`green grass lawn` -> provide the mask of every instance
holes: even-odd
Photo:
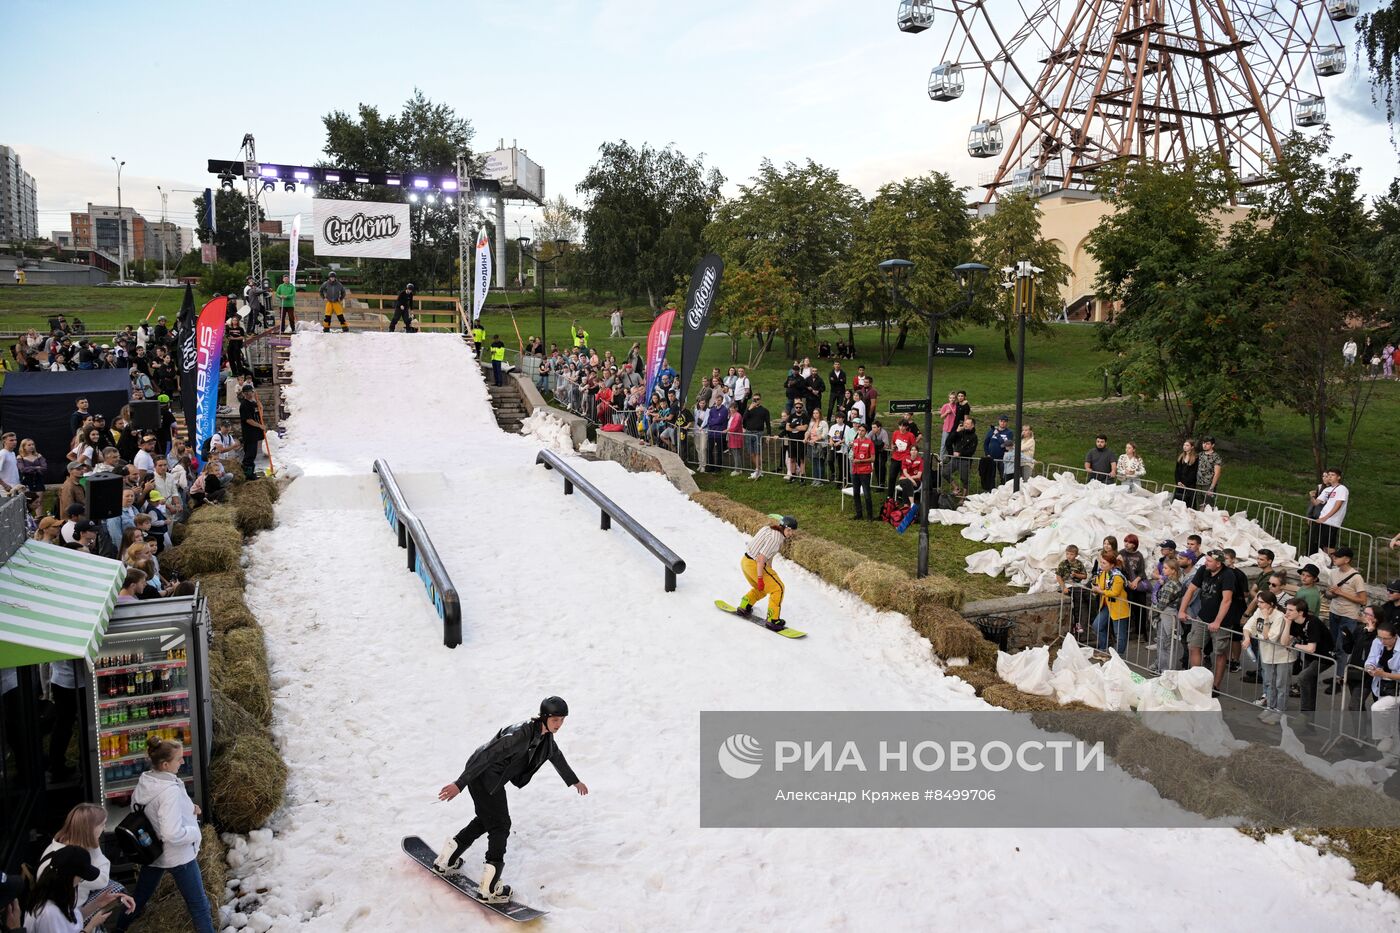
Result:
[[[164,314],[173,322],[183,299],[184,289],[164,288],[26,285],[0,288],[0,330],[15,332],[33,327],[45,329],[49,317],[63,313],[71,323],[75,317],[80,318],[90,332],[110,334],[127,324],[137,325],[155,305],[156,310],[152,318]],[[196,300],[202,300],[197,289]]]

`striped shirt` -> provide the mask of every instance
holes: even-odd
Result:
[[[785,536],[783,532],[771,526],[766,526],[757,533],[749,543],[745,554],[756,561],[760,555],[770,562],[779,552],[785,540]]]

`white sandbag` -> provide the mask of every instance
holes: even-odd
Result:
[[[1103,692],[1105,700],[1105,709],[1116,711],[1123,711],[1135,708],[1138,703],[1138,686],[1130,669],[1114,649],[1110,647],[1110,659],[1098,668],[1103,684]]]
[[[1284,721],[1279,748],[1315,774],[1337,784],[1376,788],[1383,784],[1395,771],[1378,761],[1360,761],[1351,759],[1330,762],[1309,754],[1288,723]]]
[[[997,576],[1001,574],[1002,555],[994,549],[988,549],[968,555],[965,559],[965,571],[970,574],[983,574],[991,576]]]
[[[1004,652],[998,652],[997,665],[997,674],[1004,680],[1023,692],[1039,696],[1053,696],[1055,692],[1050,683],[1049,647],[1040,646],[1011,655]]]

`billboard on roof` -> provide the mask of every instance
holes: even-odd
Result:
[[[495,150],[486,155],[481,175],[485,178],[499,181],[505,198],[528,199],[541,204],[545,198],[545,170],[527,156],[523,150],[516,147]]]

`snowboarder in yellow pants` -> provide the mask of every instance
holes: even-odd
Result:
[[[777,632],[787,626],[780,616],[781,605],[785,589],[781,580],[771,567],[771,561],[777,555],[786,539],[797,530],[797,520],[791,516],[784,516],[778,524],[770,525],[760,530],[750,541],[741,562],[741,569],[751,588],[741,599],[737,608],[737,613],[747,618],[752,614],[755,604],[766,597],[768,601],[767,621],[764,626]]]

